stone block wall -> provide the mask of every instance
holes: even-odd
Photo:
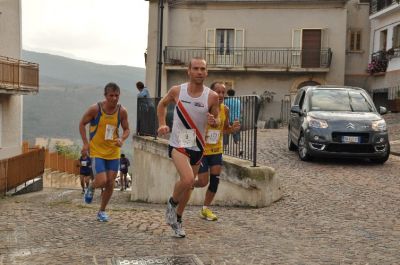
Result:
[[[213,203],[217,205],[230,206],[243,206],[262,207],[267,206],[278,200],[282,197],[282,193],[278,177],[277,177],[273,168],[265,166],[252,167],[252,162],[225,156],[223,157],[224,163],[220,180],[219,188]],[[162,138],[156,140],[152,137],[133,136],[134,159],[133,163],[132,190],[131,199],[135,201],[141,201],[153,203],[165,203],[172,193],[174,184],[178,179],[178,175],[172,161],[168,156],[167,150],[168,142]],[[207,187],[193,190],[189,204],[196,205],[202,205]]]

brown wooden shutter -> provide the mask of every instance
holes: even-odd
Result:
[[[305,68],[319,68],[320,66],[321,41],[321,30],[319,29],[304,29],[303,31],[302,42],[302,67]]]

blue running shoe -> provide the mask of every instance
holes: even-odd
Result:
[[[85,203],[90,204],[92,202],[94,193],[94,189],[90,186],[85,190],[84,199]]]
[[[109,218],[105,211],[99,211],[97,215],[97,220],[101,222],[108,222],[109,220]]]

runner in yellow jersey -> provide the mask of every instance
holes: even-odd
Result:
[[[221,174],[222,164],[223,142],[223,134],[227,134],[239,131],[240,129],[240,124],[238,120],[229,122],[229,108],[223,104],[226,89],[223,82],[215,82],[209,87],[217,93],[219,97],[220,109],[219,116],[220,120],[220,124],[218,128],[215,128],[208,126],[206,132],[206,141],[205,154],[202,159],[200,168],[198,173],[198,177],[194,185],[196,187],[205,187],[209,182],[209,185],[205,195],[205,199],[200,214],[201,217],[207,220],[216,221],[217,217],[209,208],[210,205],[214,198],[218,188],[219,182],[219,175]]]
[[[128,121],[128,115],[126,109],[119,104],[120,89],[116,83],[108,83],[104,89],[105,100],[89,107],[83,116],[80,122],[79,127],[80,134],[83,142],[81,153],[89,155],[92,160],[92,168],[94,179],[86,190],[84,196],[85,203],[91,203],[95,188],[104,188],[103,194],[102,192],[100,209],[97,215],[97,219],[102,222],[107,222],[109,218],[105,211],[105,209],[113,193],[115,178],[119,169],[120,153],[120,149],[128,137],[130,133]],[[90,142],[88,141],[86,127],[89,122],[90,124],[89,132],[90,138]],[[119,131],[120,124],[123,131],[121,137]]]

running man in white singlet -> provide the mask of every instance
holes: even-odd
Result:
[[[176,237],[185,237],[185,233],[182,226],[182,218],[184,207],[177,207],[180,201],[185,201],[189,196],[199,169],[201,159],[204,152],[205,140],[205,130],[207,125],[219,127],[219,107],[218,94],[202,84],[207,76],[207,65],[205,60],[200,58],[192,58],[189,64],[188,70],[189,82],[181,85],[173,86],[162,99],[157,108],[157,112],[159,124],[158,133],[163,136],[171,130],[166,124],[166,120],[167,106],[172,103],[176,103],[173,119],[173,126],[169,143],[169,154],[172,159],[180,178],[175,184],[173,193],[167,203],[166,217],[166,221],[172,228]]]

